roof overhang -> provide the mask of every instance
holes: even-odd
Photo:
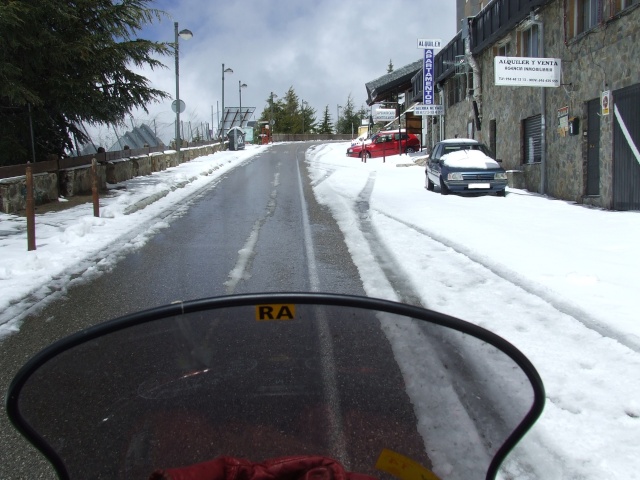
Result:
[[[368,96],[367,103],[369,106],[383,101],[389,98],[394,94],[404,92],[412,88],[412,77],[423,68],[423,60],[419,60],[415,62],[400,68],[365,84]]]

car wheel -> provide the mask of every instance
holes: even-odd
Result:
[[[365,151],[361,153],[361,158],[366,161],[367,159],[371,158],[371,153],[367,151]]]
[[[506,190],[505,189],[497,191],[497,196],[502,197],[506,197]]]
[[[412,147],[408,147],[405,149],[405,153],[409,154],[410,153],[414,153],[415,151],[416,150]]]
[[[426,188],[430,191],[434,191],[435,185],[427,176],[426,181]]]
[[[441,177],[440,179],[440,193],[443,195],[448,195],[450,192],[448,188],[442,179]]]

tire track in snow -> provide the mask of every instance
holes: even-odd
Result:
[[[635,352],[640,354],[640,341],[634,337],[630,337],[607,326],[602,325],[596,318],[578,306],[564,299],[559,295],[539,284],[530,280],[502,265],[488,261],[469,248],[435,233],[406,222],[390,214],[373,208],[376,213],[405,226],[453,251],[466,257],[476,264],[480,265],[505,281],[514,285],[546,302],[559,312],[568,316],[602,336],[613,340]]]
[[[392,254],[380,240],[374,227],[371,222],[369,201],[375,184],[376,173],[372,171],[363,189],[360,193],[355,203],[356,212],[358,213],[358,228],[362,233],[367,242],[376,262],[381,268],[383,273],[394,290],[400,302],[418,306],[428,307],[423,301],[420,296],[406,276],[402,276],[402,270],[395,260]]]

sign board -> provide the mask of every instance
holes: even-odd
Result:
[[[442,48],[442,40],[440,39],[417,39],[417,48],[420,49],[438,49]]]
[[[423,68],[423,104],[430,105],[434,103],[434,49],[424,49]]]
[[[557,109],[558,127],[558,133],[561,137],[565,137],[567,135],[569,128],[569,106],[565,106]]]
[[[396,114],[396,110],[392,109],[378,108],[374,114],[374,119],[376,122],[387,121],[391,121],[395,119],[397,115]]]
[[[252,143],[254,140],[254,129],[251,127],[245,127],[241,130],[243,130],[245,134],[245,138],[244,139],[246,143]]]
[[[559,87],[561,82],[561,59],[557,58],[510,57],[495,56],[494,61],[495,85],[500,86],[522,86],[545,87]]]
[[[419,104],[414,107],[414,114],[421,116],[427,116],[444,115],[444,105],[437,105],[433,104],[429,105]]]
[[[601,115],[609,115],[610,113],[611,97],[611,91],[609,90],[607,91],[603,91],[601,94]]]

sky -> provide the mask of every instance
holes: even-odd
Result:
[[[545,385],[547,400],[542,417],[507,459],[502,478],[607,480],[640,478],[640,377],[640,323],[638,317],[640,212],[603,211],[508,187],[506,198],[490,196],[468,198],[428,191],[424,187],[424,170],[405,154],[364,162],[344,156],[348,143],[317,144],[305,153],[315,197],[330,209],[341,229],[368,296],[398,300],[363,231],[358,205],[366,194],[369,205],[368,219],[387,251],[391,252],[394,269],[424,306],[475,323],[502,336],[523,352],[537,368]],[[27,252],[26,223],[22,217],[0,213],[0,339],[20,329],[23,316],[35,299],[53,300],[74,283],[87,282],[171,224],[171,212],[179,213],[201,189],[210,188],[227,173],[269,146],[249,146],[243,151],[219,152],[152,175],[126,181],[126,186],[101,199],[101,217],[93,217],[91,204],[36,216],[37,251]],[[420,419],[423,392],[412,388],[408,391]],[[396,335],[389,340],[411,353],[411,339]],[[404,375],[409,375],[414,362],[397,356]],[[449,468],[436,462],[436,474]]]
[[[281,99],[290,87],[316,111],[316,118],[321,120],[327,105],[333,122],[336,118],[338,105],[344,106],[350,94],[357,109],[366,104],[366,83],[386,74],[389,61],[399,68],[420,59],[422,50],[417,49],[417,38],[440,38],[446,43],[456,34],[455,2],[438,0],[347,0],[245,0],[221,2],[206,0],[158,0],[150,6],[166,11],[168,16],[138,32],[140,38],[174,42],[174,22],[179,22],[179,30],[188,29],[193,32],[193,39],[180,41],[180,97],[187,106],[181,117],[186,132],[191,121],[191,131],[208,122],[217,124],[217,112],[222,102],[222,63],[234,73],[225,75],[225,107],[240,105],[239,81],[248,85],[242,91],[242,106],[256,108],[256,117],[260,116],[272,91]],[[175,61],[173,55],[163,58],[166,69],[141,72],[151,81],[151,85],[170,94],[171,100],[149,105],[149,114],[139,110],[132,115],[135,125],[146,123],[157,129],[158,135],[166,144],[174,137],[175,114],[171,109],[171,103],[175,98]],[[110,145],[116,141],[113,128],[91,129],[95,144]],[[132,130],[128,120],[126,130]]]

